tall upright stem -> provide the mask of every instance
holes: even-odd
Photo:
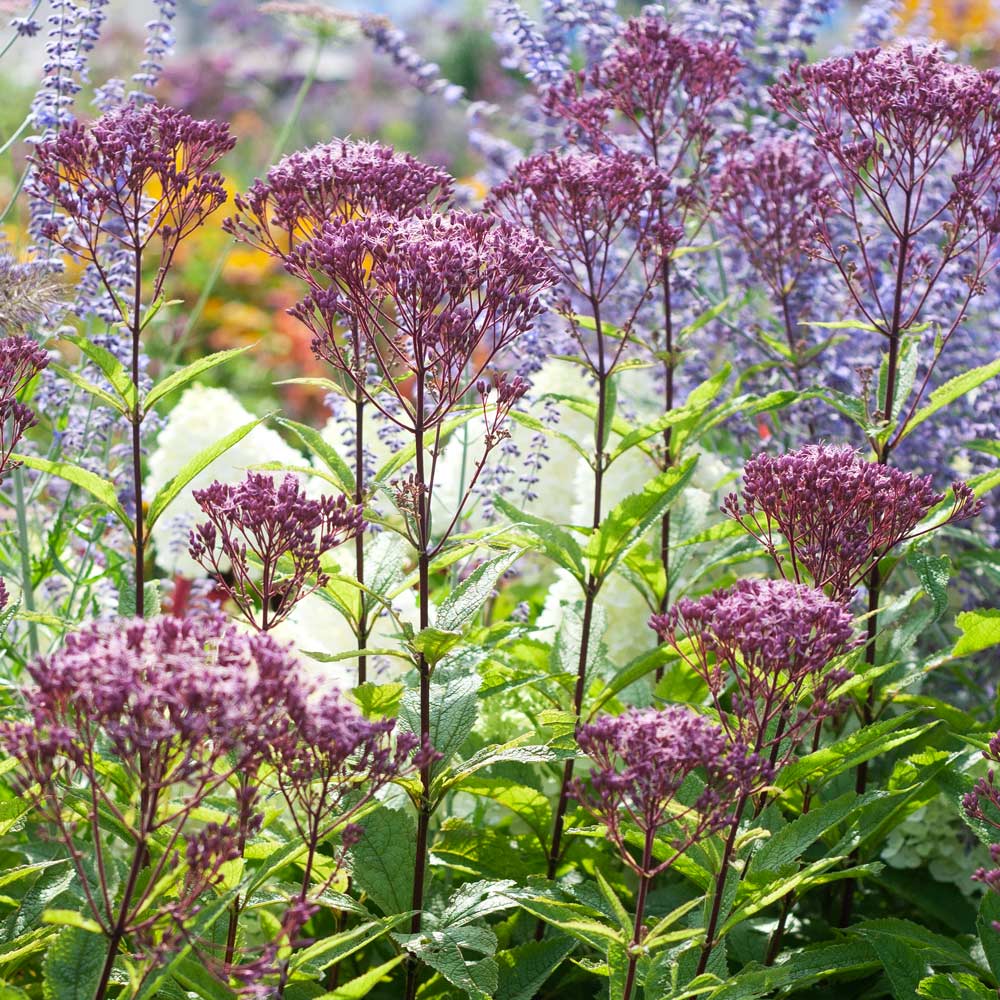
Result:
[[[675,365],[673,355],[674,349],[672,315],[670,265],[669,257],[665,257],[662,266],[664,341],[664,413],[670,413],[674,406],[674,383]],[[666,612],[669,606],[669,597],[671,584],[670,571],[670,530],[671,526],[670,511],[663,513],[661,524],[661,560],[664,572],[663,590],[658,611],[662,614]],[[672,446],[672,429],[668,427],[663,433],[663,470],[669,469],[673,465]],[[662,676],[662,667],[657,670],[657,682]]]
[[[652,858],[655,829],[646,830],[643,853],[642,872],[639,877],[639,882],[634,919],[634,929],[631,944],[629,960],[623,992],[622,1000],[631,1000],[632,992],[634,987],[638,957],[638,949],[643,939],[643,923],[647,898],[653,878],[647,874],[652,866]]]
[[[22,599],[26,610],[30,612],[35,610],[34,594],[27,522],[23,469],[19,467],[13,471],[18,536],[21,567],[21,583]],[[28,634],[29,650],[32,656],[37,656],[39,650],[37,626],[32,620],[28,622]]]
[[[598,383],[598,402],[595,432],[596,436],[594,458],[593,500],[591,526],[595,532],[601,525],[603,482],[605,464],[603,447],[605,423],[607,418],[607,395],[609,374],[605,367],[606,363],[600,305],[595,295],[591,300],[597,344],[598,362],[595,373]],[[585,586],[583,619],[573,705],[573,716],[579,721],[585,692],[586,672],[589,655],[589,642],[595,603],[603,580],[591,573]],[[571,783],[574,771],[574,759],[565,761],[559,798],[554,816],[552,837],[547,866],[547,878],[554,877],[561,855],[561,842]]]
[[[141,425],[143,417],[139,395],[139,369],[141,326],[141,306],[142,250],[137,248],[135,252],[134,294],[131,333],[132,341],[131,374],[134,391],[134,400],[131,418],[132,470],[135,504],[135,616],[144,617],[144,588],[145,554],[144,519],[142,491],[141,442]]]
[[[739,824],[750,796],[742,795],[739,800],[730,831],[726,841],[719,874],[716,878],[716,882],[709,922],[706,928],[706,935],[699,959],[696,976],[705,972],[712,953],[717,943],[715,937],[721,913],[721,906],[729,873],[729,869],[735,850],[735,845],[739,830]]]
[[[354,398],[355,412],[355,431],[354,442],[355,454],[354,473],[355,479],[354,504],[362,508],[365,499],[364,424],[365,399],[360,387],[364,381],[356,381]],[[355,570],[359,588],[359,606],[357,637],[357,647],[360,651],[366,649],[369,633],[368,604],[364,590],[365,576],[364,531],[359,531],[355,536]],[[352,322],[356,359],[355,380],[364,380],[365,374],[361,367],[361,354],[357,324]],[[367,679],[367,656],[363,654],[358,657],[358,684],[364,684]]]
[[[424,406],[422,378],[418,375],[416,382],[415,420],[416,472],[418,496],[416,511],[418,554],[419,622],[421,631],[429,626],[429,557],[430,535],[430,497],[426,495],[423,412]],[[429,828],[432,810],[431,798],[432,760],[426,759],[420,771],[421,795],[417,820],[416,853],[411,908],[414,912],[411,919],[410,932],[416,934],[421,930],[427,860]],[[430,737],[430,664],[421,652],[418,656],[421,749],[426,748]],[[418,983],[418,963],[412,959],[407,966],[405,1000],[414,1000]]]
[[[902,331],[902,308],[910,234],[911,201],[912,191],[908,189],[905,196],[903,222],[900,233],[892,315],[888,332],[889,348],[886,369],[886,385],[883,416],[889,429],[885,443],[876,450],[876,458],[879,464],[888,465],[892,448],[892,419],[898,375],[900,343]],[[881,597],[882,578],[880,562],[876,561],[867,577],[868,608],[865,661],[868,668],[875,667],[877,660],[878,609]],[[845,882],[841,902],[840,927],[848,926],[851,918],[856,887],[855,880],[849,878]],[[869,687],[862,708],[862,726],[870,725],[874,718],[875,690],[873,682]],[[867,788],[869,761],[864,761],[857,767],[855,788],[858,795],[864,794]],[[852,864],[857,860],[858,854],[856,850],[851,855]]]

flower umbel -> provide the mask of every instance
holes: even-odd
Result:
[[[892,548],[944,524],[974,516],[982,508],[967,485],[953,483],[954,505],[944,520],[918,531],[919,522],[946,496],[933,490],[930,477],[920,477],[883,464],[866,461],[851,446],[809,445],[783,455],[758,454],[745,465],[742,496],[730,493],[721,509],[760,541],[783,575],[800,583],[807,579],[839,601],[849,601],[857,585]],[[778,549],[777,533],[787,543],[787,558]]]
[[[740,744],[733,744],[719,726],[681,706],[668,706],[665,710],[631,709],[619,716],[605,715],[578,730],[577,743],[597,765],[586,782],[574,782],[574,796],[605,825],[608,838],[618,849],[625,863],[642,877],[650,878],[666,869],[692,844],[732,823],[737,801],[770,779],[770,766]],[[665,860],[644,865],[633,856],[626,843],[626,834],[632,826],[646,835],[665,831],[675,852]],[[705,782],[700,794],[688,800],[678,799],[683,783],[694,773]]]
[[[321,555],[364,530],[361,507],[349,506],[346,496],[308,499],[294,476],[288,475],[276,486],[273,476],[250,472],[242,483],[234,486],[216,482],[192,495],[209,520],[196,526],[190,535],[189,553],[206,571],[219,577],[221,589],[233,600],[249,623],[264,632],[284,620],[298,601],[326,583],[328,578],[321,568]],[[224,561],[232,566],[228,574],[223,571]]]
[[[835,712],[838,706],[829,699],[834,688],[852,675],[845,667],[829,665],[857,645],[851,616],[843,606],[812,587],[786,581],[742,579],[731,587],[694,600],[680,599],[666,615],[653,616],[650,623],[662,642],[669,642],[707,684],[721,722],[729,737],[766,756],[777,770],[790,760],[805,731]]]
[[[450,202],[454,181],[446,172],[378,143],[339,140],[287,155],[267,172],[266,180],[256,180],[245,196],[235,197],[237,213],[222,224],[229,233],[275,257],[284,258],[301,243],[317,235],[326,223],[345,223],[373,213],[383,212],[404,217],[423,207],[441,208]]]
[[[10,469],[16,467],[11,457],[25,431],[35,424],[36,416],[30,408],[16,398],[33,378],[48,365],[48,354],[32,338],[20,336],[0,338],[0,479]]]

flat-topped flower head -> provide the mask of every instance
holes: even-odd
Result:
[[[356,351],[341,331],[344,319],[356,330],[361,350],[383,378],[380,386],[392,393],[401,408],[387,406],[381,393],[364,384],[358,386],[389,421],[413,430],[415,411],[420,408],[424,430],[438,425],[478,380],[497,354],[529,328],[543,309],[538,296],[552,283],[553,273],[545,248],[531,232],[486,214],[455,211],[442,214],[423,212],[404,219],[381,213],[339,225],[328,225],[290,257],[290,268],[311,282],[312,293],[291,312],[311,327],[315,353],[352,378],[357,368]],[[404,380],[411,375],[423,399],[412,397]]]
[[[736,54],[736,44],[692,39],[679,32],[660,15],[651,13],[629,20],[606,57],[594,65],[588,74],[573,74],[547,93],[545,107],[549,114],[569,120],[586,134],[603,133],[614,139],[612,112],[616,111],[637,130],[648,153],[660,147],[671,132],[684,144],[707,138],[712,129],[710,117],[720,104],[735,92],[742,63]]]
[[[328,577],[321,569],[321,555],[363,531],[362,509],[351,505],[345,496],[308,499],[295,476],[287,474],[278,485],[270,475],[251,472],[236,486],[216,482],[192,495],[209,520],[196,526],[190,536],[189,555],[208,572],[219,577],[220,585],[254,627],[265,631],[283,621],[300,599],[327,583]],[[227,563],[230,568],[228,575],[222,568]]]
[[[576,782],[574,794],[606,826],[608,838],[618,847],[626,863],[641,875],[650,876],[665,869],[678,855],[649,869],[643,868],[626,847],[626,836],[631,826],[652,835],[662,829],[680,853],[701,838],[731,823],[738,799],[755,791],[770,779],[770,767],[758,757],[748,753],[745,746],[732,743],[720,726],[682,706],[669,706],[662,710],[632,708],[620,716],[606,715],[577,730],[577,743],[596,765],[586,782]],[[700,793],[692,799],[678,800],[682,787],[693,774],[704,784]]]
[[[822,157],[799,139],[772,137],[760,141],[731,155],[713,180],[714,202],[726,229],[738,242],[754,270],[765,282],[777,298],[787,297],[810,262],[808,251],[817,214],[830,197],[830,179]]]
[[[563,280],[556,296],[560,310],[570,316],[579,311],[573,303],[582,300],[603,304],[622,289],[629,275],[638,272],[646,292],[663,257],[679,241],[681,230],[665,222],[657,210],[660,198],[670,189],[670,177],[648,159],[625,152],[561,154],[555,151],[527,158],[516,166],[508,179],[493,189],[487,201],[487,208],[530,228],[551,250],[551,260]],[[628,318],[618,325],[628,327],[644,301],[644,290],[630,292],[631,302],[625,311]]]
[[[769,752],[769,760],[776,766],[788,761],[804,728],[832,713],[836,706],[827,699],[831,691],[851,675],[845,667],[830,665],[858,644],[849,611],[814,588],[789,581],[743,579],[727,589],[716,591],[697,600],[681,599],[664,615],[653,616],[650,623],[662,641],[671,644],[707,684],[726,731],[761,754]]]
[[[383,212],[404,217],[424,207],[442,208],[450,202],[455,181],[447,172],[378,143],[338,140],[287,155],[269,170],[265,180],[256,179],[246,195],[235,197],[237,213],[222,224],[230,234],[282,259],[302,243],[318,233],[326,223],[347,222],[374,213]]]
[[[742,494],[729,494],[722,509],[762,543],[782,574],[797,581],[809,580],[839,601],[848,601],[857,585],[881,558],[897,545],[932,529],[918,526],[945,495],[934,490],[929,476],[920,477],[883,464],[867,461],[850,446],[811,445],[779,456],[763,453],[750,460],[744,468]],[[943,524],[974,516],[983,507],[965,484],[953,483],[955,502]],[[787,553],[779,552],[780,536],[786,541]]]
[[[87,263],[101,263],[107,240],[133,254],[143,252],[154,240],[160,240],[160,265],[154,289],[156,298],[177,245],[227,200],[221,174],[211,169],[236,143],[224,123],[196,120],[179,110],[152,103],[138,105],[129,103],[103,115],[90,125],[74,122],[35,147],[30,185],[31,195],[62,212],[45,223],[42,234]]]
[[[888,337],[917,325],[935,287],[949,279],[966,287],[950,297],[950,323],[959,323],[971,297],[983,291],[983,277],[996,263],[991,252],[1000,233],[1000,73],[949,62],[943,48],[913,44],[867,50],[809,65],[795,65],[770,89],[774,106],[804,128],[836,177],[835,198],[817,212],[812,253],[835,266],[866,320]]]

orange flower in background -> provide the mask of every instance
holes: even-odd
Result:
[[[1000,19],[991,0],[932,0],[930,7],[931,28],[936,36],[952,45],[974,42],[994,47],[1000,34]],[[903,20],[904,32],[908,23],[920,14],[923,4],[920,0],[905,0]]]

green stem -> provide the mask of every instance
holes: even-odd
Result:
[[[13,473],[15,494],[17,527],[19,539],[19,552],[21,564],[21,586],[23,603],[26,610],[32,613],[35,609],[34,594],[30,558],[30,552],[23,475],[23,468],[17,467]],[[37,628],[35,622],[29,620],[28,627],[29,647],[32,657],[38,656],[39,651]]]

